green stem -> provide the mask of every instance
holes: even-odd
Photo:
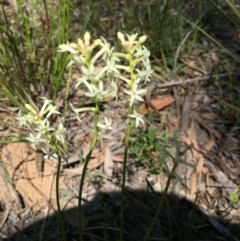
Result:
[[[59,154],[57,152],[58,158],[57,172],[56,177],[56,197],[58,213],[58,219],[60,223],[60,226],[61,232],[63,236],[63,240],[66,241],[67,241],[66,236],[65,230],[64,229],[64,225],[62,213],[60,205],[60,201],[59,188],[59,182],[60,172],[61,162],[61,158]]]
[[[90,149],[86,157],[85,162],[83,168],[81,179],[79,187],[78,206],[78,211],[79,229],[79,235],[80,241],[84,241],[83,239],[83,235],[82,216],[82,207],[81,203],[82,197],[83,188],[85,175],[86,175],[87,167],[89,162],[98,137],[99,127],[98,129],[97,124],[99,121],[99,111],[100,103],[98,102],[96,103],[95,112],[95,130],[93,139],[91,144]]]
[[[63,29],[65,33],[65,38],[68,39],[69,39],[70,35],[70,0],[66,0],[64,3],[65,7],[64,5],[64,25]]]
[[[126,177],[126,173],[127,157],[129,145],[130,138],[132,126],[132,118],[128,118],[127,131],[127,132],[125,140],[124,158],[123,165],[123,176],[121,194],[121,205],[120,222],[120,240],[123,241],[123,237],[124,215],[124,208],[125,210],[124,201],[125,185]],[[129,109],[129,115],[132,114],[134,109],[132,104]]]
[[[69,103],[69,99],[70,87],[72,80],[71,82],[72,78],[72,64],[69,68],[67,83],[66,87],[65,100],[64,107],[64,111],[63,118],[64,116],[63,122],[63,126],[65,126],[66,115],[67,113]]]
[[[159,205],[157,211],[151,224],[149,228],[148,228],[144,238],[144,241],[148,241],[147,240],[153,228],[156,223],[159,216],[160,212],[162,209],[168,193],[169,186],[171,181],[174,176],[175,171],[177,166],[178,166],[178,162],[175,162],[173,167],[170,173],[165,187],[164,192]]]

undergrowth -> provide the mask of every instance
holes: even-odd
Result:
[[[133,160],[141,165],[146,166],[151,173],[159,174],[163,172],[165,166],[168,160],[168,156],[164,154],[163,149],[171,149],[171,144],[175,134],[168,131],[167,128],[162,130],[161,130],[160,134],[158,129],[153,124],[152,112],[150,112],[146,118],[146,126],[142,128],[138,128],[134,129],[132,133],[132,137],[130,142],[129,153]]]

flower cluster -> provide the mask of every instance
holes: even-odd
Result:
[[[27,114],[22,114],[22,110],[20,110],[17,117],[16,118],[21,126],[25,126],[29,128],[31,131],[30,135],[26,139],[32,143],[38,143],[42,142],[47,143],[54,147],[60,143],[64,143],[64,136],[66,132],[66,130],[61,122],[59,122],[56,128],[51,126],[50,125],[49,119],[52,114],[61,114],[57,111],[56,110],[56,106],[52,106],[52,101],[44,97],[40,98],[43,99],[43,103],[42,107],[40,111],[36,110],[35,109],[34,107],[28,104],[25,104],[26,109],[29,111]],[[54,135],[50,134],[54,132]]]
[[[153,72],[151,68],[149,59],[150,53],[148,49],[142,44],[146,41],[146,36],[142,36],[138,39],[138,34],[128,35],[124,36],[122,33],[118,32],[118,37],[125,52],[115,52],[113,47],[103,38],[91,41],[91,35],[87,31],[82,39],[78,39],[77,43],[68,43],[59,45],[58,52],[69,52],[71,58],[68,67],[74,64],[78,67],[82,75],[77,81],[75,88],[84,85],[86,88],[85,96],[92,99],[96,103],[95,107],[76,108],[70,104],[71,109],[74,111],[80,120],[79,114],[88,111],[95,112],[96,115],[99,115],[99,105],[106,97],[113,97],[117,99],[118,88],[115,79],[123,80],[128,88],[123,90],[128,97],[129,105],[129,118],[134,118],[138,127],[140,121],[144,123],[142,115],[136,112],[133,107],[136,100],[143,101],[142,97],[145,93],[145,90],[139,88],[142,81],[150,81],[149,78]],[[33,143],[45,142],[53,146],[57,145],[64,142],[64,137],[66,130],[61,122],[55,127],[50,126],[49,117],[53,114],[60,114],[53,105],[51,101],[43,97],[43,105],[40,111],[36,110],[33,106],[26,104],[25,107],[29,112],[24,115],[19,111],[17,118],[20,124],[28,127],[33,133],[28,136],[27,140]],[[112,120],[104,116],[104,123],[100,123],[97,118],[96,126],[101,130],[112,129]],[[96,63],[101,59],[105,63],[101,64]],[[122,64],[123,61],[127,65]]]
[[[76,88],[83,84],[88,89],[84,94],[88,97],[92,99],[95,103],[99,103],[103,101],[106,97],[115,97],[117,100],[117,91],[118,91],[116,83],[112,80],[107,89],[105,87],[103,79],[103,76],[108,77],[108,79],[112,79],[111,77],[119,74],[119,70],[115,67],[115,63],[120,60],[113,54],[114,48],[111,48],[110,44],[103,38],[94,40],[92,44],[90,44],[91,36],[89,32],[86,32],[83,39],[78,39],[77,43],[71,43],[63,44],[59,46],[59,52],[69,52],[71,55],[71,60],[68,65],[76,64],[81,71],[82,75],[77,81]],[[97,112],[96,108],[82,108],[76,109],[71,105],[72,110],[76,113],[79,119],[78,113],[89,111]],[[110,129],[109,123],[112,123],[112,120],[105,117],[105,124],[96,123],[100,129]],[[101,58],[105,63],[103,67],[96,66],[96,62]]]
[[[114,52],[114,48],[103,38],[94,40],[92,44],[90,44],[91,37],[89,32],[86,32],[83,39],[78,39],[77,43],[70,43],[59,45],[59,52],[69,52],[71,55],[71,60],[68,65],[76,64],[81,71],[82,75],[77,81],[76,88],[81,85],[84,84],[87,89],[85,96],[92,98],[97,103],[102,102],[105,98],[110,96],[117,98],[117,91],[118,91],[116,83],[112,80],[108,85],[111,89],[105,89],[102,77],[105,76],[109,79],[113,77],[123,80],[128,85],[128,89],[123,92],[129,96],[128,100],[131,108],[136,100],[143,101],[142,97],[145,93],[145,89],[139,89],[140,82],[143,80],[146,82],[151,80],[149,78],[153,72],[151,68],[149,59],[150,53],[147,48],[143,44],[147,37],[142,35],[138,40],[137,38],[138,34],[128,35],[126,40],[122,33],[118,32],[118,36],[125,51],[125,53],[118,52]],[[142,116],[135,111],[132,110],[128,117],[136,119],[136,124],[138,127],[139,121],[143,122]],[[96,111],[96,108],[83,108],[75,109],[72,105],[71,107],[76,114],[87,111]],[[110,128],[109,124],[112,121],[105,118],[105,125],[98,123],[98,127],[102,129]],[[105,63],[103,67],[96,66],[96,61],[101,58]],[[122,59],[128,62],[126,66],[118,63]],[[124,75],[120,73],[124,71]],[[126,76],[126,71],[129,76]]]
[[[149,77],[150,77],[153,71],[151,68],[149,57],[151,52],[143,45],[147,37],[142,35],[137,41],[138,34],[131,35],[127,35],[127,41],[124,36],[121,32],[118,32],[118,36],[124,49],[125,49],[126,53],[115,53],[115,57],[122,58],[127,61],[127,65],[116,65],[117,70],[123,70],[129,74],[129,78],[124,75],[119,75],[118,77],[127,83],[128,89],[123,92],[128,95],[129,104],[131,108],[136,100],[140,101],[144,101],[142,97],[146,91],[145,89],[139,89],[139,86],[142,80],[146,81],[150,81]],[[138,113],[132,108],[131,112],[128,117],[136,119],[136,126],[138,126],[140,121],[144,123],[142,116]]]

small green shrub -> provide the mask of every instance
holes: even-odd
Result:
[[[163,168],[163,167],[159,162],[159,151],[161,143],[159,138],[157,136],[157,131],[149,125],[148,125],[146,129],[147,130],[137,129],[133,132],[133,137],[130,143],[130,154],[134,159],[137,162],[148,166],[150,172],[155,173],[161,173]]]

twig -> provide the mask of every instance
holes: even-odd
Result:
[[[2,222],[0,224],[0,229],[1,229],[6,221],[11,210],[12,209],[11,204],[10,204],[6,210],[4,216],[3,215]]]
[[[211,78],[220,77],[228,76],[230,73],[233,74],[232,72],[227,72],[227,73],[211,75],[207,75],[199,77],[193,78],[191,80],[191,78],[181,81],[176,81],[175,83],[175,80],[171,80],[171,82],[162,84],[156,84],[157,89],[158,88],[169,87],[173,86],[186,84],[191,83],[197,82],[200,81],[207,80]]]

